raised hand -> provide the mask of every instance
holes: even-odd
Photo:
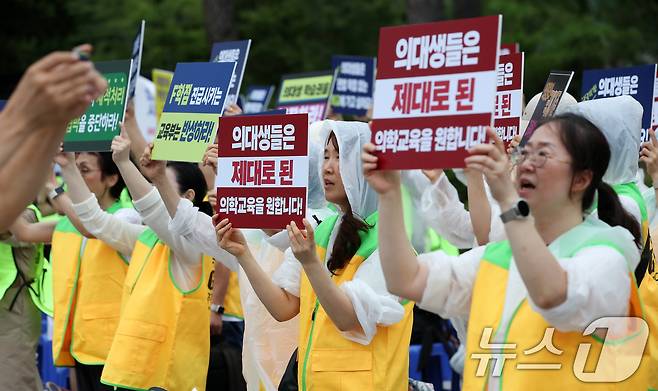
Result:
[[[400,188],[400,173],[396,170],[377,170],[378,157],[374,155],[376,146],[370,142],[364,145],[362,153],[362,160],[364,176],[372,188],[381,195],[388,193],[392,190]]]
[[[498,136],[496,132],[491,127],[487,127],[487,134],[494,143],[481,144],[474,147],[469,150],[470,156],[465,159],[467,169],[478,171],[484,174],[491,191],[493,197],[502,205],[511,204],[519,197],[517,193],[511,178],[509,167],[510,162],[505,150],[503,141]]]
[[[112,142],[111,147],[112,153],[112,157],[115,163],[119,164],[127,162],[130,160],[130,147],[131,143],[127,135],[124,122],[120,124],[121,130],[120,136],[115,136]]]
[[[72,164],[75,165],[75,154],[72,152],[64,152],[62,146],[60,146],[60,152],[55,155],[53,160],[56,163],[61,167],[63,168],[68,167]]]
[[[303,219],[304,227],[303,231],[299,229],[294,221],[293,221],[286,227],[290,242],[290,247],[293,253],[302,265],[316,262],[320,262],[316,252],[316,246],[314,238],[314,232],[312,227],[306,219]]]
[[[655,134],[655,130],[649,130],[650,138],[648,142],[642,143],[642,146],[640,154],[640,160],[646,164],[648,174],[651,176],[655,188],[658,184],[658,141]]]
[[[226,108],[223,115],[226,116],[235,116],[240,115],[242,114],[242,110],[236,103],[232,103],[227,107]]]
[[[4,109],[7,115],[11,118],[18,114],[21,121],[28,123],[31,128],[35,129],[48,128],[65,126],[68,122],[84,113],[92,101],[104,93],[107,87],[107,82],[95,69],[92,62],[86,61],[81,61],[79,56],[74,52],[59,51],[51,53],[30,66],[26,71]],[[88,52],[92,51],[91,45],[81,45],[77,49]]]
[[[166,174],[166,161],[162,161],[152,160],[153,143],[149,143],[145,149],[140,159],[140,170],[146,178],[151,180],[160,179],[164,178]]]
[[[223,249],[238,258],[248,253],[249,249],[245,238],[242,232],[238,229],[233,229],[231,224],[228,219],[219,220],[219,215],[213,215],[213,221],[215,227],[218,245]]]
[[[202,161],[204,166],[208,166],[212,167],[215,171],[217,171],[218,149],[218,144],[210,144],[207,148]]]

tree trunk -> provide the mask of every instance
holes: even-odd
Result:
[[[408,23],[422,23],[436,21],[440,20],[444,18],[444,4],[443,0],[407,0],[407,13]]]
[[[234,0],[203,0],[204,12],[204,18],[208,39],[210,43],[236,39],[238,38],[238,33],[234,23]]]

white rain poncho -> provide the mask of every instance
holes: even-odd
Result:
[[[261,390],[276,391],[281,378],[292,355],[297,346],[299,328],[297,316],[285,322],[279,322],[272,317],[259,299],[243,270],[238,272],[241,302],[245,321],[242,356],[243,358],[243,374],[249,391],[257,391]],[[244,233],[254,257],[266,274],[271,275],[278,269],[283,260],[283,253],[263,239],[267,236],[261,230],[245,230]]]
[[[320,132],[320,137],[323,147],[327,143],[329,136],[332,132],[336,135],[337,142],[340,147],[340,157],[339,168],[346,194],[353,213],[364,219],[376,211],[378,197],[376,193],[368,184],[362,172],[361,155],[363,146],[370,141],[370,128],[366,123],[353,121],[342,121],[324,120]],[[318,174],[322,179],[322,164],[318,170]]]
[[[275,391],[293,352],[297,346],[299,326],[297,317],[285,322],[278,322],[269,313],[256,294],[242,269],[239,274],[239,282],[241,298],[245,320],[243,355],[243,373],[249,391],[257,391],[263,389],[270,391]],[[315,229],[317,221],[335,213],[328,208],[321,179],[317,174],[322,164],[323,148],[318,136],[322,122],[316,122],[309,127],[309,168],[307,218]],[[289,246],[288,232],[284,230],[268,238],[261,230],[244,230],[252,252],[266,274],[273,275],[284,260],[284,252]]]
[[[401,172],[401,179],[402,185],[405,190],[410,200],[410,210],[405,210],[405,225],[411,221],[412,227],[406,227],[411,234],[411,241],[412,245],[417,252],[421,253],[426,251],[426,235],[429,227],[423,218],[422,205],[422,197],[426,189],[432,185],[429,179],[423,174],[421,170],[405,170]],[[406,215],[409,212],[409,216]]]
[[[542,93],[538,93],[528,102],[523,112],[521,120],[521,130],[520,134],[523,135],[532,116],[538,103]],[[566,92],[565,92],[562,97],[560,101],[556,110],[556,113],[559,113],[567,107],[577,104],[577,100],[573,96]]]
[[[314,137],[310,132],[309,143],[309,159],[308,182],[308,199],[306,215],[307,219],[314,229],[323,220],[327,217],[337,213],[329,208],[325,197],[323,184],[321,178],[318,173],[322,166],[324,148],[320,142],[318,133],[321,126],[321,122],[317,122],[311,125],[310,130],[314,130],[316,134]],[[289,247],[289,238],[287,232],[284,230],[266,239],[268,243],[276,247],[283,252]]]
[[[641,139],[641,124],[643,112],[642,105],[629,95],[616,97],[584,101],[559,111],[558,114],[571,113],[582,116],[599,128],[606,138],[610,147],[611,155],[609,164],[603,180],[609,184],[614,185],[635,182],[638,169],[638,162]]]
[[[349,298],[352,303],[363,332],[341,332],[344,338],[367,346],[372,340],[377,332],[377,326],[387,326],[398,322],[404,317],[404,309],[397,298],[387,291],[378,251],[374,251],[359,267],[352,280],[342,283],[339,287]],[[367,124],[360,122],[354,122],[325,120],[321,123],[320,138],[323,146],[327,145],[331,132],[335,134],[340,154],[339,165],[340,173],[350,206],[354,215],[364,219],[376,211],[378,198],[376,192],[370,187],[362,173],[361,152],[364,144],[370,141],[370,130]],[[273,276],[275,283],[293,295],[299,296],[302,267],[288,248],[283,263]],[[325,261],[330,257],[341,220],[339,219],[331,233]],[[316,172],[322,178],[322,164]]]
[[[323,146],[313,139],[309,139],[309,167],[308,190],[308,209],[323,209],[327,204],[325,197],[323,184],[320,176],[317,175],[318,169],[322,166],[323,150]]]

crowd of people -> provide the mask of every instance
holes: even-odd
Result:
[[[35,359],[43,312],[53,316],[52,349],[55,365],[72,368],[70,388],[77,390],[371,390],[431,389],[429,385],[409,379],[409,348],[416,312],[423,310],[450,321],[456,343],[450,362],[465,390],[650,389],[658,387],[658,283],[651,241],[658,186],[645,187],[645,174],[658,185],[658,140],[651,130],[649,142],[641,142],[642,105],[626,96],[578,103],[566,94],[555,116],[543,120],[523,147],[519,136],[507,147],[492,128],[487,129],[488,142],[471,148],[463,170],[421,170],[380,170],[368,123],[328,119],[309,126],[309,179],[307,216],[302,227],[292,222],[283,230],[240,230],[214,213],[217,144],[209,146],[201,164],[153,160],[130,107],[109,152],[61,152],[61,144],[67,125],[106,89],[106,82],[82,53],[93,49],[85,45],[72,52],[54,52],[29,67],[0,116],[0,389],[43,390]],[[455,180],[467,186],[468,209],[459,198]],[[227,115],[240,114],[239,107],[233,106]]]

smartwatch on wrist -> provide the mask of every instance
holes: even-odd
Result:
[[[501,220],[505,223],[515,220],[523,220],[529,216],[530,210],[528,203],[524,199],[519,199],[514,206],[510,209],[504,212],[500,216]]]
[[[221,315],[224,314],[225,309],[224,306],[217,304],[211,304],[210,306],[210,310],[213,312]]]
[[[58,186],[58,187],[50,191],[47,196],[50,201],[51,199],[51,201],[55,199],[59,196],[65,192],[64,187],[62,186]]]

